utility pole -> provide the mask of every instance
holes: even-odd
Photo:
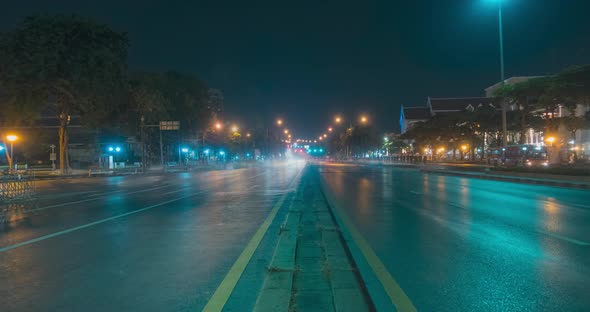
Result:
[[[498,0],[499,36],[500,56],[501,86],[503,87],[505,83],[504,62],[503,36],[502,17],[502,0]],[[507,115],[506,117],[507,111],[506,102],[502,99],[502,141],[503,147],[507,147]]]
[[[51,148],[50,159],[52,162],[52,171],[55,171],[55,162],[56,158],[55,149],[56,146],[53,144],[51,144],[50,147]]]
[[[164,161],[163,150],[163,146],[162,129],[160,125],[160,151],[161,165],[163,169],[164,167]]]

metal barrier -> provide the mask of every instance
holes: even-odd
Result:
[[[34,175],[27,171],[17,173],[8,175],[0,175],[0,223],[8,222],[14,220],[25,205],[33,201],[35,192],[35,188]]]
[[[0,175],[0,202],[5,202],[10,201],[27,199],[31,198],[34,194],[35,190],[34,175],[29,172],[22,172],[14,174],[6,175]]]

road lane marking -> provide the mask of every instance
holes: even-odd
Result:
[[[110,193],[110,192],[106,195],[105,196],[89,198],[81,200],[70,202],[52,205],[39,208],[30,209],[25,211],[22,211],[25,213],[39,211],[53,208],[65,206],[75,204],[92,201],[101,199],[109,197],[113,195],[118,191],[113,191],[113,193]],[[173,185],[163,185],[165,186],[160,186],[152,188],[135,191],[131,192],[124,193],[121,195],[130,195],[145,192],[147,192],[163,188],[170,187]],[[116,194],[119,195],[119,193]]]
[[[554,233],[543,230],[538,230],[540,233],[562,240],[578,245],[583,246],[590,246],[590,243],[571,238],[569,237]]]
[[[258,229],[230,269],[225,277],[205,306],[202,311],[205,312],[222,311],[226,303],[233,291],[250,260],[274,219],[289,193],[287,190],[274,206],[265,220]],[[301,170],[293,179],[290,183],[288,189],[297,181],[303,170]]]
[[[357,230],[352,221],[346,214],[346,212],[340,210],[333,197],[328,191],[327,185],[320,175],[320,180],[323,187],[324,193],[329,203],[333,203],[330,206],[334,208],[335,215],[339,218],[344,226],[349,232],[356,245],[360,250],[369,265],[382,285],[392,303],[398,312],[413,312],[418,311],[412,302],[387,269],[366,240],[358,230]]]
[[[158,207],[177,201],[188,198],[196,196],[205,192],[206,191],[200,191],[189,195],[173,199],[149,206],[136,210],[118,215],[106,218],[96,221],[64,230],[25,241],[12,245],[5,247],[0,248],[0,253],[11,250],[16,248],[34,243],[80,230],[100,224],[124,217],[135,214]]]

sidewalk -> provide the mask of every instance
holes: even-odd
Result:
[[[586,189],[590,189],[590,177],[584,176],[572,176],[548,174],[514,172],[502,171],[471,171],[452,169],[448,169],[437,164],[422,166],[421,171],[427,173],[461,176],[474,178],[522,183],[552,186]]]

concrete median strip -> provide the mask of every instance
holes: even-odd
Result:
[[[254,311],[353,311],[358,312],[375,310],[358,275],[356,267],[344,244],[338,228],[334,221],[316,180],[306,172],[295,195],[291,199],[289,212],[280,228],[278,241],[261,291],[256,302]]]

